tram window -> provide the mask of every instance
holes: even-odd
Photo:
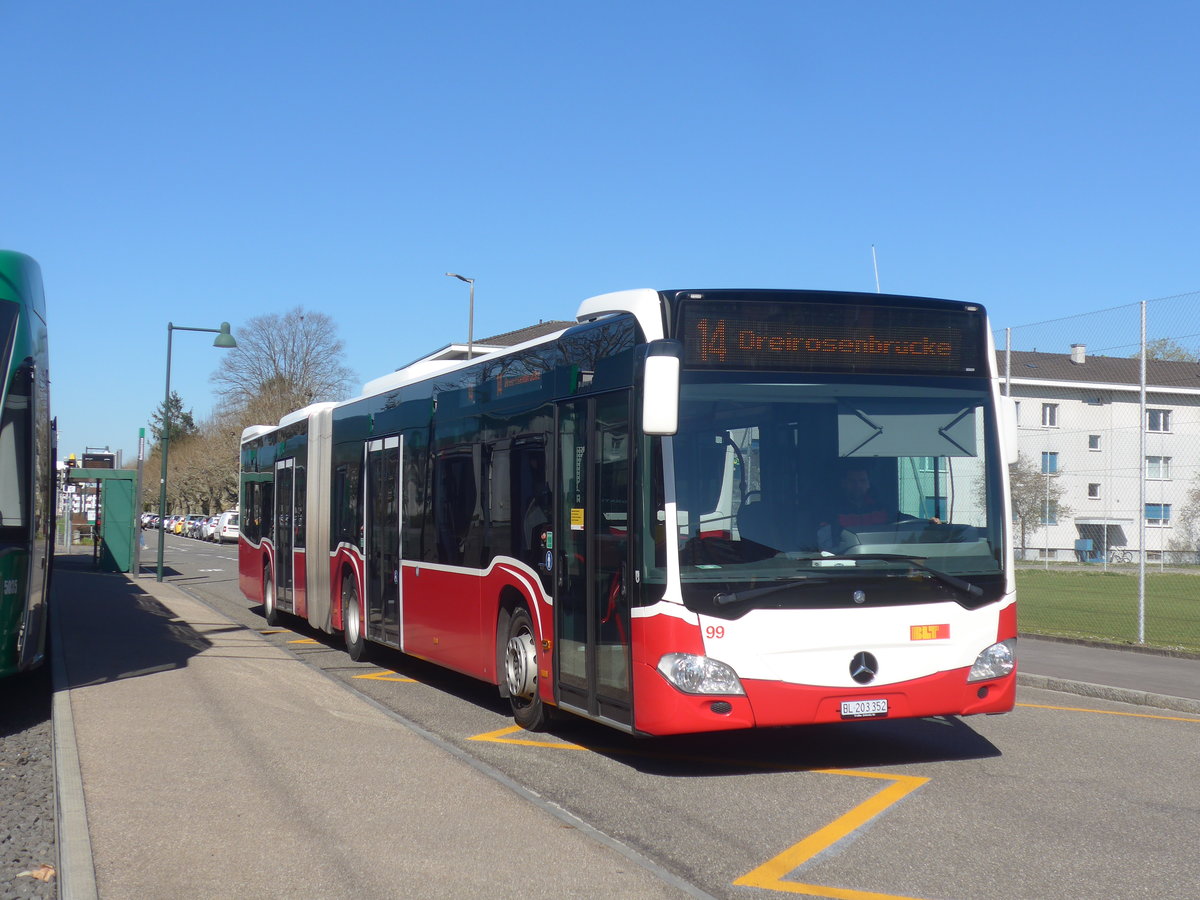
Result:
[[[23,365],[14,374],[0,420],[0,525],[6,527],[24,527],[28,525],[28,491],[30,483],[30,410],[31,367]]]

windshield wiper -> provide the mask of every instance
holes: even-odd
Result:
[[[816,585],[828,583],[828,579],[820,579],[809,576],[802,577],[762,587],[733,592],[716,594],[713,599],[715,605],[720,606],[752,600],[791,588],[801,586]]]
[[[979,586],[951,574],[926,565],[923,561],[924,557],[916,557],[898,554],[857,554],[828,557],[824,559],[855,561],[855,560],[903,561],[907,563],[917,570],[924,572],[945,583],[974,597],[982,596],[983,590]]]

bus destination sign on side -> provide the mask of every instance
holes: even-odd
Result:
[[[981,335],[982,315],[961,310],[846,303],[700,301],[682,304],[679,333],[685,345],[684,365],[695,368],[789,370],[801,372],[840,372],[908,374],[970,374],[986,372]]]

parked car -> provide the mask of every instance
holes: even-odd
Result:
[[[219,515],[208,517],[203,521],[198,528],[197,537],[201,540],[208,541],[212,540],[219,520]]]
[[[236,511],[228,511],[220,515],[214,539],[221,544],[228,541],[237,542],[240,534],[239,529],[239,513]]]

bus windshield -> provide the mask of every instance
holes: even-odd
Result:
[[[679,432],[665,443],[664,472],[673,477],[673,491],[664,489],[662,507],[650,513],[665,527],[651,529],[659,543],[668,534],[666,506],[674,497],[674,527],[682,585],[718,585],[717,590],[692,592],[702,597],[763,598],[761,602],[803,604],[824,591],[761,591],[776,582],[821,585],[887,579],[912,602],[902,582],[937,582],[928,599],[959,595],[968,603],[981,593],[978,582],[995,584],[1003,565],[1002,502],[986,381],[913,378],[793,383],[731,380],[695,375],[681,387]],[[651,584],[665,577],[660,565],[646,567]],[[664,547],[655,548],[656,564],[665,561]]]

